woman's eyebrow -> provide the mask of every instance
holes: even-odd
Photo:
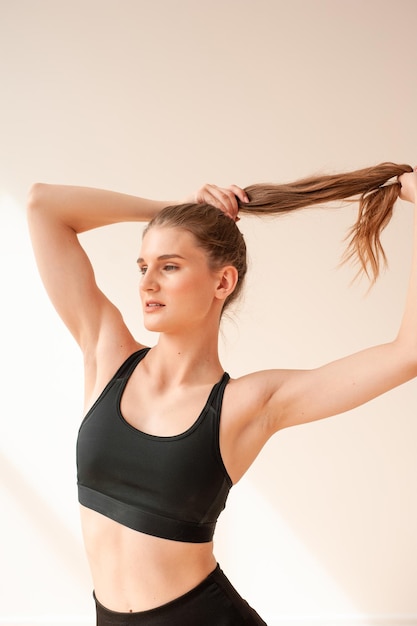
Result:
[[[157,257],[157,260],[167,260],[175,258],[184,259],[184,257],[180,255],[175,253],[170,253],[172,254],[164,254]],[[145,259],[141,257],[140,256],[137,260],[137,263],[144,263]]]

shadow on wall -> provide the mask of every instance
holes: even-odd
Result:
[[[417,540],[412,530],[417,523],[417,513],[411,477],[415,476],[415,456],[412,432],[416,431],[415,420],[411,421],[407,415],[398,415],[398,396],[409,397],[411,407],[415,399],[415,387],[413,383],[374,402],[375,416],[370,418],[360,410],[334,419],[284,431],[269,443],[247,476],[255,488],[285,520],[294,533],[317,559],[361,614],[374,615],[413,615],[417,614],[416,593],[417,568],[416,564]],[[391,416],[397,411],[395,423],[382,417],[383,424],[379,423],[383,406]],[[265,476],[276,476],[276,481],[265,481]]]
[[[49,504],[33,488],[19,471],[4,455],[0,453],[0,471],[2,492],[5,502],[2,517],[2,561],[13,563],[22,560],[22,569],[15,567],[8,569],[10,576],[17,576],[19,580],[4,580],[2,593],[7,593],[7,586],[16,584],[24,592],[31,587],[24,585],[24,578],[34,579],[42,577],[43,567],[50,572],[48,559],[54,559],[61,571],[65,571],[68,576],[84,593],[88,586],[87,576],[83,572],[84,558],[81,543],[63,523]],[[27,554],[32,558],[28,563]],[[28,552],[25,548],[28,543]],[[9,550],[13,553],[8,555]]]

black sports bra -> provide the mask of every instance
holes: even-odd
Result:
[[[138,430],[126,422],[121,413],[120,403],[123,392],[134,369],[147,353],[148,347],[131,355],[119,369],[88,412],[80,427],[77,444],[78,494],[81,504],[137,531],[172,540],[197,543],[211,541],[219,514],[224,508],[232,483],[221,458],[219,443],[219,423],[224,390],[230,378],[225,372],[220,381],[215,384],[201,413],[193,425],[182,434],[169,437],[154,436]]]

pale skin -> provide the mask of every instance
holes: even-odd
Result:
[[[199,414],[213,385],[221,378],[223,372],[218,353],[218,332],[224,302],[236,285],[237,273],[234,267],[226,266],[214,271],[209,268],[204,252],[196,246],[192,234],[176,228],[154,227],[145,235],[139,254],[140,292],[146,328],[160,333],[158,342],[134,371],[123,396],[121,407],[125,419],[138,429],[156,435],[175,435],[187,429]],[[234,484],[242,477],[269,438],[281,429],[335,415],[356,407],[417,376],[417,226],[414,230],[414,251],[404,315],[396,339],[311,370],[270,370],[253,373],[230,381],[226,388],[221,417],[220,446],[224,463]],[[98,227],[124,221],[148,221],[164,207],[175,202],[161,202],[90,188],[36,184],[31,190],[28,208],[30,230],[40,273],[52,302],[83,351],[85,371],[85,411],[90,407],[123,361],[143,345],[133,337],[116,308],[97,287],[91,265],[78,240],[77,234]],[[195,544],[172,541],[146,535],[123,526],[89,509],[81,507],[83,533],[97,599],[115,612],[144,611],[161,605],[183,594],[201,582],[216,566],[212,543]],[[214,204],[233,219],[237,218],[237,197],[245,201],[244,191],[235,185],[225,189],[206,184],[192,200]],[[402,199],[414,203],[417,215],[417,171],[401,175]]]

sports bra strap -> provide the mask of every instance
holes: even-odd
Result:
[[[136,351],[127,358],[112,377],[112,381],[120,378],[129,377],[138,363],[144,358],[149,351],[151,347],[147,347]]]

